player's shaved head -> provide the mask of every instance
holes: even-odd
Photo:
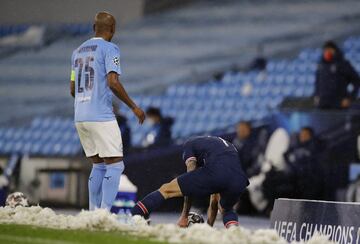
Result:
[[[116,20],[115,20],[114,16],[107,12],[99,12],[95,15],[94,26],[94,30],[96,34],[96,36],[100,36],[110,41],[115,31]]]

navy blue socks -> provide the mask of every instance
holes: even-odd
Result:
[[[225,227],[228,228],[232,226],[237,226],[239,225],[238,218],[237,214],[232,210],[225,210],[223,217],[223,222]]]
[[[152,211],[160,207],[165,200],[165,199],[161,193],[157,190],[149,194],[142,200],[137,203],[131,211],[131,214],[134,215],[140,215],[146,218],[147,218]]]

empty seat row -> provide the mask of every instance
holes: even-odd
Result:
[[[18,34],[23,32],[27,30],[29,26],[24,24],[20,24],[16,25],[0,25],[0,37],[3,37],[9,35]]]
[[[317,63],[321,55],[321,49],[305,49],[299,53],[298,57],[292,60],[269,61],[265,72],[254,71],[248,72],[226,72],[222,79],[218,81],[211,79],[207,83],[197,84],[177,84],[169,86],[165,93],[158,95],[138,95],[133,99],[144,109],[152,106],[160,108],[164,116],[170,116],[174,118],[174,123],[172,129],[172,135],[174,139],[187,137],[191,135],[229,129],[237,122],[241,120],[258,120],[263,119],[270,115],[287,96],[299,97],[310,96],[314,93],[315,73]],[[0,153],[23,152],[32,154],[70,156],[81,152],[81,147],[72,118],[48,117],[36,117],[28,127],[8,128],[0,128]],[[132,143],[136,146],[140,146],[145,135],[150,132],[151,127],[146,124],[140,126],[132,112],[124,106],[120,112],[127,117],[132,133]],[[356,69],[360,71],[360,38],[350,38],[344,42],[345,54],[353,64]],[[88,30],[89,26],[84,25],[75,27],[70,25],[64,27],[76,34]]]
[[[79,139],[75,129],[73,119],[69,118],[45,117],[35,117],[28,127],[24,127],[0,128],[0,154],[25,153],[36,155],[61,156],[70,156],[75,155],[81,152],[81,147]]]

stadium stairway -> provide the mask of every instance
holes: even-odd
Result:
[[[217,69],[227,69],[235,63],[240,65],[248,62],[255,56],[256,46],[260,43],[265,44],[266,55],[270,57],[283,53],[291,54],[302,47],[317,46],[327,38],[340,38],[359,33],[359,24],[360,2],[355,0],[344,1],[341,5],[335,0],[299,1],[272,0],[274,1],[199,1],[184,8],[148,17],[125,27],[120,26],[120,31],[114,38],[114,42],[121,45],[122,55],[123,81],[127,89],[134,93],[144,93],[144,91],[161,91],[170,84],[185,81],[204,81]],[[0,113],[7,115],[0,118],[0,123],[7,123],[15,121],[28,121],[36,115],[69,115],[72,111],[72,101],[68,94],[69,63],[72,50],[89,36],[80,37],[62,37],[52,44],[36,51],[20,51],[16,54],[0,61]]]
[[[321,49],[303,49],[295,59],[289,60],[271,60],[267,66],[266,71],[260,72],[227,72],[221,81],[210,81],[200,84],[176,84],[171,86],[161,95],[148,95],[136,96],[135,99],[141,107],[155,106],[160,107],[164,115],[173,117],[175,121],[172,131],[174,139],[185,138],[191,135],[211,133],[218,131],[226,132],[233,131],[234,124],[240,120],[258,121],[264,119],[276,110],[285,97],[303,97],[312,95],[314,87],[316,64],[321,52]],[[66,156],[77,155],[82,150],[71,118],[49,117],[36,117],[29,126],[21,127],[6,127],[0,129],[0,154],[25,153],[53,156]],[[343,44],[345,55],[352,63],[359,73],[360,71],[360,37],[350,37]],[[139,126],[135,118],[130,110],[122,108],[121,112],[128,117],[132,132],[132,144],[140,147],[142,139],[149,129],[146,125]]]

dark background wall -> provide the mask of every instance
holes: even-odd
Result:
[[[149,193],[159,188],[163,184],[168,182],[186,171],[185,165],[182,161],[181,156],[182,155],[181,146],[169,146],[171,147],[151,151],[147,153],[132,154],[125,158],[125,164],[126,168],[124,172],[128,177],[138,188],[138,198],[141,199]],[[161,209],[163,211],[173,211],[180,210],[182,202],[182,198],[168,200]]]

